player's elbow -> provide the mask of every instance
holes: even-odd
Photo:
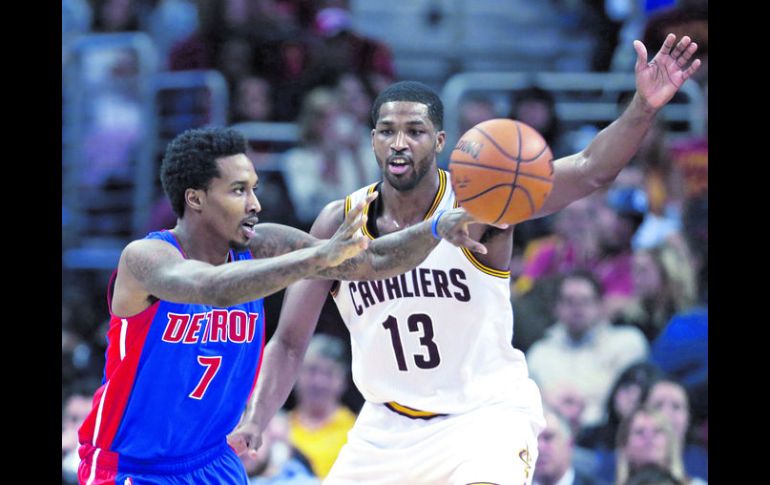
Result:
[[[594,163],[591,157],[590,151],[585,150],[581,155],[577,162],[578,169],[582,174],[582,178],[588,186],[590,192],[607,187],[613,183],[622,168],[611,165]]]

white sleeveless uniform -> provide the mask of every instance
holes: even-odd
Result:
[[[382,483],[458,483],[530,484],[537,452],[537,435],[544,425],[539,390],[529,377],[523,353],[511,346],[513,325],[508,272],[485,267],[468,251],[443,240],[416,269],[383,281],[340,281],[332,294],[351,335],[353,381],[367,401],[325,484]],[[440,187],[426,220],[438,211],[456,206],[448,172],[440,170]],[[345,212],[377,188],[375,184],[358,190],[346,199]],[[372,237],[365,227],[361,231]]]

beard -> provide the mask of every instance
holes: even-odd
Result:
[[[424,160],[420,161],[425,163],[412,163],[412,169],[410,174],[406,176],[393,175],[388,169],[388,165],[387,160],[379,163],[382,168],[383,179],[386,179],[391,186],[400,192],[406,192],[415,188],[430,170],[433,164]]]

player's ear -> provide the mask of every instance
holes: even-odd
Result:
[[[435,151],[436,153],[440,153],[443,149],[445,144],[446,139],[446,135],[445,131],[442,130],[437,133],[437,137],[435,147]]]
[[[195,211],[200,212],[202,209],[203,201],[205,198],[205,191],[200,189],[196,189],[188,188],[185,192],[185,204]]]

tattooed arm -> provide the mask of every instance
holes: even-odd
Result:
[[[296,281],[318,273],[326,268],[335,266],[366,249],[369,242],[360,235],[360,229],[366,218],[360,215],[365,204],[361,203],[352,210],[338,231],[329,239],[297,251],[287,252],[276,257],[213,265],[202,261],[183,258],[173,246],[163,241],[145,239],[132,242],[124,249],[119,262],[112,307],[113,312],[119,315],[133,315],[143,310],[151,304],[152,297],[169,301],[205,304],[224,307],[264,297],[286,287]]]
[[[310,278],[360,280],[374,280],[386,278],[400,274],[413,268],[423,261],[439,241],[433,237],[431,230],[432,221],[428,220],[400,231],[383,236],[370,242],[367,250],[337,266],[322,269]],[[310,234],[291,227],[274,224],[263,224],[256,226],[262,230],[253,240],[251,250],[255,257],[266,257],[320,244],[324,241],[311,234],[334,235],[344,214],[344,200],[337,200],[327,205],[318,217]],[[486,253],[486,247],[468,236],[468,225],[478,223],[462,209],[452,209],[442,214],[437,227],[437,231],[441,237],[458,246],[464,246],[476,252]]]

